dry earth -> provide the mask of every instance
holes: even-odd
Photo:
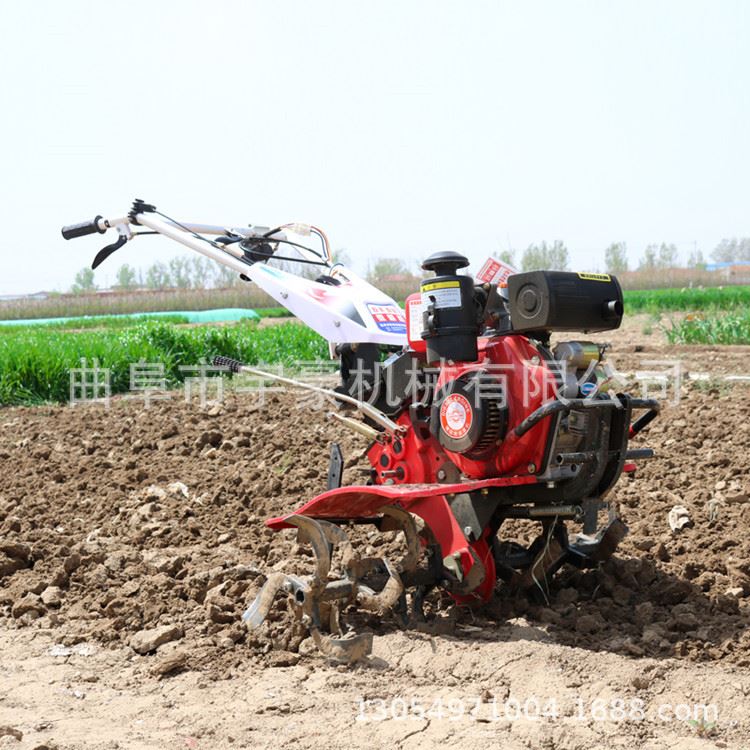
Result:
[[[222,405],[203,410],[177,395],[144,409],[144,403],[116,398],[110,406],[19,408],[0,411],[0,748],[314,748],[467,746],[470,742],[502,748],[750,748],[750,414],[748,385],[724,380],[726,375],[750,375],[750,348],[668,347],[641,317],[613,336],[612,358],[621,372],[666,368],[647,361],[680,359],[686,365],[678,404],[670,406],[643,438],[660,456],[617,486],[616,497],[631,531],[614,559],[595,572],[561,571],[547,605],[511,597],[499,587],[491,604],[478,612],[454,608],[446,598],[432,597],[427,625],[403,632],[391,620],[365,622],[376,633],[374,656],[353,668],[324,663],[283,612],[251,638],[238,623],[241,612],[270,569],[288,567],[301,551],[290,536],[264,530],[262,519],[291,509],[324,488],[329,444],[338,439],[348,459],[345,480],[362,481],[364,441],[337,428],[289,393],[268,394],[262,410],[252,395],[230,396]],[[687,507],[693,524],[676,535],[669,530],[666,514],[677,504]],[[691,380],[689,373],[709,373],[709,380]]]

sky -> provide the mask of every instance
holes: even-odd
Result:
[[[308,222],[325,228],[334,248],[345,248],[356,271],[365,271],[369,257],[400,257],[414,264],[436,250],[458,250],[470,257],[474,270],[492,252],[563,239],[578,271],[602,268],[604,248],[613,241],[625,241],[633,264],[649,243],[674,242],[684,258],[696,247],[708,255],[723,237],[750,236],[750,4],[742,0],[518,1],[381,0],[377,2],[181,0],[101,2],[41,0],[0,4],[0,172],[2,176],[0,294],[69,289],[75,275],[111,238],[98,235],[65,242],[59,227],[101,215],[122,216],[138,196],[179,220],[232,225]],[[167,239],[143,237],[127,245],[97,270],[97,283],[107,285],[121,262],[143,267],[183,251]]]

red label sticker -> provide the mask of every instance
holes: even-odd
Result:
[[[440,409],[440,418],[443,431],[450,437],[454,439],[459,439],[464,437],[469,431],[471,427],[473,419],[473,413],[469,402],[463,395],[457,394],[450,394],[443,402]]]
[[[379,304],[367,303],[367,307],[374,321],[378,328],[389,333],[402,334],[406,334],[406,319],[403,311],[398,306],[391,304]]]
[[[479,281],[502,285],[506,284],[508,277],[516,272],[515,268],[504,262],[489,257],[480,270],[476,277]]]

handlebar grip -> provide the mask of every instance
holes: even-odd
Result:
[[[97,215],[91,222],[83,222],[63,227],[61,231],[64,239],[68,240],[95,233],[105,233],[106,229],[100,229],[98,222],[103,218],[101,215]]]

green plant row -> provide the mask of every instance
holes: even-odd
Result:
[[[626,314],[634,312],[645,312],[656,313],[664,311],[699,311],[745,309],[750,308],[750,286],[727,286],[723,287],[702,287],[642,290],[625,290],[624,297]]]
[[[67,402],[70,394],[70,368],[80,368],[82,359],[91,367],[96,360],[100,368],[109,368],[112,394],[130,391],[130,365],[139,362],[161,364],[167,385],[173,387],[188,377],[197,377],[198,371],[181,372],[180,367],[191,367],[211,362],[216,355],[228,356],[249,364],[266,363],[293,366],[297,363],[325,359],[329,351],[324,339],[305,326],[290,322],[262,328],[250,321],[232,326],[180,328],[159,321],[142,323],[122,330],[104,330],[73,332],[36,328],[17,329],[0,336],[0,405]]]
[[[677,321],[671,321],[669,326],[664,327],[665,334],[669,342],[673,344],[702,344],[711,345],[750,344],[750,311],[690,317]]]
[[[262,318],[275,318],[294,317],[294,313],[283,307],[270,307],[257,309],[254,311]]]

